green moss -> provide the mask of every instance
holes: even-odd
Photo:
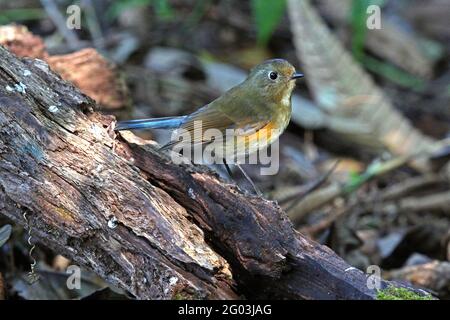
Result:
[[[201,300],[202,298],[201,296],[195,293],[189,293],[185,291],[181,290],[183,291],[176,292],[172,297],[173,300]]]
[[[175,293],[172,297],[173,300],[191,300],[190,297],[190,296],[183,294],[185,293],[180,292],[179,293]]]
[[[377,293],[377,300],[433,300],[433,297],[429,294],[424,295],[420,295],[416,293],[405,288],[395,287],[391,286],[387,288],[382,290],[378,290]]]

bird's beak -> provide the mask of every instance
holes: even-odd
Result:
[[[305,77],[304,76],[304,74],[296,72],[296,73],[293,74],[290,79],[293,80],[301,78]]]

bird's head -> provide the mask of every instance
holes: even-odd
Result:
[[[290,104],[290,100],[292,92],[295,86],[295,80],[303,77],[303,73],[297,73],[292,65],[288,61],[281,59],[271,59],[263,62],[252,69],[246,81],[246,85],[251,87],[251,90],[259,94],[264,96],[264,98],[279,104]]]

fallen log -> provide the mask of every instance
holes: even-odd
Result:
[[[273,202],[246,194],[234,185],[226,183],[208,169],[187,164],[175,165],[167,156],[156,151],[152,144],[126,132],[115,138],[108,129],[115,118],[94,112],[95,103],[73,86],[54,73],[44,61],[27,58],[19,59],[0,45],[0,213],[24,226],[24,211],[36,239],[57,252],[94,271],[106,280],[128,291],[139,299],[209,299],[258,298],[307,299],[374,299],[377,291],[368,287],[366,274],[350,266],[328,248],[318,244],[295,231],[285,213]],[[397,284],[381,281],[381,287]]]

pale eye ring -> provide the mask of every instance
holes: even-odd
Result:
[[[268,75],[269,79],[274,80],[276,80],[278,77],[278,73],[274,71],[270,71]]]

